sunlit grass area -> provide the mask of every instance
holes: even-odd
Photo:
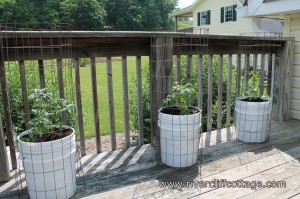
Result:
[[[97,73],[97,89],[99,109],[100,125],[101,135],[110,135],[109,106],[108,98],[107,81],[107,74],[106,61],[103,57],[103,59],[97,59],[96,69]],[[82,96],[84,125],[85,135],[86,138],[93,137],[95,136],[94,120],[93,105],[92,95],[91,72],[89,65],[86,67],[82,67],[80,68]],[[122,63],[121,58],[112,58],[113,62],[112,67],[114,98],[115,118],[115,122],[116,132],[124,132],[124,122],[123,99],[123,94],[122,71]],[[132,78],[136,73],[136,57],[128,57],[127,61],[128,71],[128,81],[130,82]],[[148,65],[149,62],[147,57],[142,57],[142,66]]]

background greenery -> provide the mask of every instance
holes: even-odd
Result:
[[[24,22],[37,23],[70,23],[73,30],[162,30],[160,29],[169,30],[174,28],[174,24],[169,15],[170,13],[174,11],[178,0],[0,0],[0,23],[20,23]]]

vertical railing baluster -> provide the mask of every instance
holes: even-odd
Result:
[[[95,57],[91,57],[90,59],[91,69],[92,90],[93,102],[94,122],[96,138],[97,149],[97,153],[100,153],[101,151],[101,145],[100,128],[100,124],[99,113],[98,102],[97,85],[97,81],[96,66],[96,62]]]
[[[244,95],[246,96],[248,95],[249,85],[249,54],[247,54],[245,55],[244,66],[244,73],[245,71],[244,76],[245,74],[244,83]]]
[[[138,56],[136,58],[136,71],[137,83],[137,87],[138,105],[138,122],[139,140],[139,145],[143,145],[144,143],[143,119],[143,106],[142,89],[142,71],[141,58],[142,57]]]
[[[124,117],[124,121],[125,139],[125,147],[128,148],[130,147],[130,131],[129,114],[129,109],[128,92],[128,81],[127,62],[127,58],[128,57],[124,56],[122,58],[122,72],[123,90],[123,99]]]
[[[64,89],[63,71],[63,66],[62,59],[57,59],[57,67],[58,83],[59,93],[59,97],[63,99],[65,98]],[[62,112],[62,122],[63,124],[67,124],[67,117],[66,112]]]
[[[237,57],[237,69],[236,84],[236,97],[240,97],[241,91],[241,54],[238,54]]]
[[[260,77],[260,96],[263,96],[264,94],[264,80],[265,64],[265,54],[262,54],[261,57],[261,62]]]
[[[8,158],[7,154],[5,140],[3,129],[2,120],[2,119],[0,114],[0,163],[1,161],[0,168],[0,183],[3,182],[8,182],[10,179],[10,170],[8,160],[9,156]]]
[[[187,66],[186,70],[187,82],[190,83],[191,83],[192,68],[192,55],[188,55],[187,58]]]
[[[45,78],[45,72],[44,61],[42,60],[38,60],[39,76],[40,84],[40,88],[42,89],[46,87]]]
[[[217,122],[217,129],[221,129],[222,125],[222,95],[223,89],[222,91],[223,81],[223,54],[219,55],[218,56],[218,105]]]
[[[226,108],[227,106],[226,115],[226,126],[227,128],[230,127],[231,123],[231,104],[232,88],[232,56],[230,53],[228,56],[228,67],[227,76],[228,74],[227,81],[227,103]]]
[[[29,125],[28,124],[30,121],[30,111],[28,97],[27,89],[26,76],[25,67],[25,63],[22,59],[22,61],[19,61],[19,68],[20,78],[22,94],[22,98],[24,111],[25,119],[25,125],[27,129],[29,129]]]
[[[258,58],[257,54],[254,54],[253,57],[253,70],[254,74],[257,74],[257,56]]]
[[[108,96],[109,108],[110,124],[111,140],[111,144],[112,150],[116,150],[116,137],[115,122],[115,118],[114,103],[113,86],[113,82],[112,65],[112,61],[111,57],[107,57],[106,61],[107,67],[107,74]]]
[[[198,108],[203,109],[203,104],[202,106],[203,102],[203,55],[198,55]],[[201,133],[203,128],[201,125]]]
[[[78,119],[79,126],[80,142],[80,146],[81,154],[82,156],[86,155],[85,146],[84,128],[83,117],[82,102],[80,77],[80,73],[79,60],[78,58],[75,58],[74,62],[75,72],[75,78],[76,96],[77,107]]]
[[[213,55],[209,54],[211,55],[208,55],[208,91],[207,98],[208,96],[207,103],[207,130],[209,133],[212,129],[212,102],[213,88],[212,90],[213,84]]]
[[[13,169],[17,169],[17,163],[15,147],[13,135],[12,122],[10,109],[10,105],[9,101],[7,84],[6,75],[5,65],[3,61],[1,59],[0,62],[0,77],[1,85],[3,109],[4,110],[6,126],[6,134],[9,146],[10,146],[10,155],[12,156],[7,158],[11,158],[12,166]]]
[[[176,78],[177,82],[181,83],[181,57],[182,56],[178,55],[176,57]]]

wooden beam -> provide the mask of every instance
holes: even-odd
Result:
[[[81,90],[80,73],[80,67],[79,58],[75,58],[74,62],[75,72],[75,79],[76,95],[77,109],[78,117],[79,129],[80,141],[80,145],[81,155],[84,156],[86,155],[85,146],[84,127],[83,117],[82,100]]]

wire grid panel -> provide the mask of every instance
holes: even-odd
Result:
[[[157,110],[155,114],[157,127],[156,131],[159,135],[160,149],[161,159],[164,164],[175,167],[187,167],[193,165],[197,162],[197,158],[199,146],[201,122],[201,113],[196,111],[197,113],[190,115],[182,115],[178,114],[178,104],[164,104],[163,101],[169,96],[173,94],[179,94],[174,91],[174,87],[182,85],[182,86],[190,84],[189,89],[195,90],[192,96],[186,96],[186,98],[190,98],[187,105],[192,109],[192,107],[197,107],[193,110],[197,110],[198,102],[197,97],[198,83],[191,81],[193,76],[197,77],[198,73],[196,68],[193,68],[193,56],[199,56],[206,52],[208,45],[207,31],[202,31],[200,34],[193,34],[183,33],[177,37],[167,36],[160,36],[159,33],[153,35],[151,49],[151,61],[152,67],[151,80],[153,85],[152,90],[152,96],[155,103],[152,103],[152,109]],[[177,66],[173,64],[177,62]],[[178,62],[180,66],[178,68]]]
[[[236,136],[238,140],[251,143],[259,143],[267,141],[269,137],[271,125],[272,92],[274,77],[273,73],[274,69],[274,63],[272,60],[275,56],[276,48],[281,47],[282,33],[243,33],[239,43],[240,47],[245,48],[251,48],[257,51],[256,56],[247,54],[242,56],[243,62],[243,70],[241,86],[242,90],[242,97],[237,97],[235,105],[235,124]]]
[[[22,134],[25,136],[31,133],[30,126],[30,121],[35,118],[35,114],[32,112],[33,104],[31,97],[35,90],[40,89],[44,90],[51,95],[52,100],[61,99],[65,99],[68,104],[75,104],[75,95],[73,79],[73,71],[72,48],[71,41],[69,35],[71,30],[69,24],[2,24],[0,28],[1,39],[1,52],[2,70],[5,71],[6,87],[2,93],[8,96],[9,101],[8,106],[4,107],[1,112],[10,116],[5,118],[11,122],[4,125],[6,132],[12,132],[16,135]],[[75,129],[72,129],[69,136],[63,138],[58,140],[38,143],[30,142],[19,142],[20,158],[20,162],[18,174],[16,177],[17,183],[17,188],[22,190],[26,187],[29,194],[30,198],[69,198],[74,195],[76,188],[76,175],[83,176],[79,165],[80,159],[76,151]],[[77,115],[75,109],[69,113],[65,111],[61,114],[59,120],[51,121],[65,129],[69,129],[69,126],[77,127]],[[23,173],[25,173],[26,185],[24,186],[24,182]],[[21,191],[21,197],[24,197],[24,191]],[[47,119],[51,120],[50,115]]]

